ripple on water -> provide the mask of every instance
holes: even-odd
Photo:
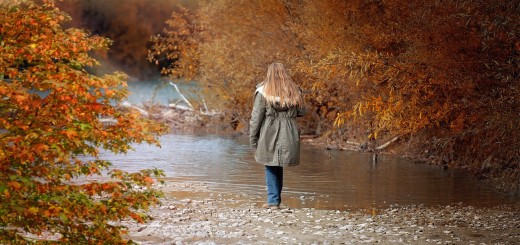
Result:
[[[494,191],[480,184],[461,172],[428,166],[397,158],[381,157],[376,165],[370,162],[371,155],[346,151],[328,151],[304,144],[302,146],[300,166],[285,169],[284,182],[284,200],[292,200],[292,205],[303,207],[313,207],[331,209],[378,207],[386,207],[391,204],[407,205],[412,204],[437,205],[447,205],[461,202],[467,205],[478,206],[493,206],[515,202],[515,200]],[[101,159],[110,160],[115,168],[131,171],[149,168],[158,168],[164,170],[167,178],[172,180],[201,181],[209,183],[208,187],[216,191],[231,192],[248,192],[261,194],[265,192],[263,166],[255,162],[252,149],[248,145],[247,139],[216,136],[167,135],[161,137],[161,148],[144,144],[134,146],[135,150],[124,155],[116,155],[106,152],[100,154]]]

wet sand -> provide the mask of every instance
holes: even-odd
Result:
[[[427,206],[417,205],[403,206],[393,205],[380,209],[323,210],[312,208],[291,206],[291,200],[279,210],[261,209],[262,199],[261,195],[230,190],[229,192],[214,192],[205,182],[181,182],[169,181],[159,187],[165,194],[161,204],[150,211],[153,220],[144,224],[129,222],[122,222],[130,229],[127,237],[141,244],[358,244],[362,243],[373,244],[520,244],[520,205],[505,205],[493,207],[478,208],[461,204],[446,206]]]

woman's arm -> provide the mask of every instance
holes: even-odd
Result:
[[[249,127],[250,133],[249,131],[250,141],[250,146],[256,148],[257,146],[260,130],[261,126],[262,126],[265,115],[266,108],[265,101],[262,94],[256,91],[253,109],[251,115],[250,123]]]
[[[298,106],[297,109],[297,117],[303,117],[307,112],[307,108],[306,108],[302,106]]]

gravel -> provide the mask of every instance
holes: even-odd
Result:
[[[477,244],[520,244],[520,205],[478,208],[461,204],[447,206],[438,206],[432,207],[421,205],[402,206],[394,205],[384,209],[332,210],[320,210],[312,208],[299,208],[283,207],[278,210],[262,209],[254,197],[241,193],[214,193],[203,183],[168,182],[162,188],[165,193],[162,204],[149,211],[154,220],[144,224],[122,222],[129,228],[127,237],[141,244],[299,244]]]

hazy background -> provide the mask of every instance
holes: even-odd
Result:
[[[107,53],[103,53],[95,54],[103,65],[99,68],[101,72],[110,72],[116,70],[122,71],[130,75],[131,80],[149,80],[154,79],[160,76],[159,69],[154,65],[147,61],[147,49],[150,37],[161,32],[165,26],[164,22],[168,19],[175,8],[180,4],[191,9],[198,1],[181,0],[68,0],[57,3],[60,8],[71,15],[72,21],[67,24],[67,27],[77,27],[87,29],[93,34],[107,37],[114,41],[110,49]]]

